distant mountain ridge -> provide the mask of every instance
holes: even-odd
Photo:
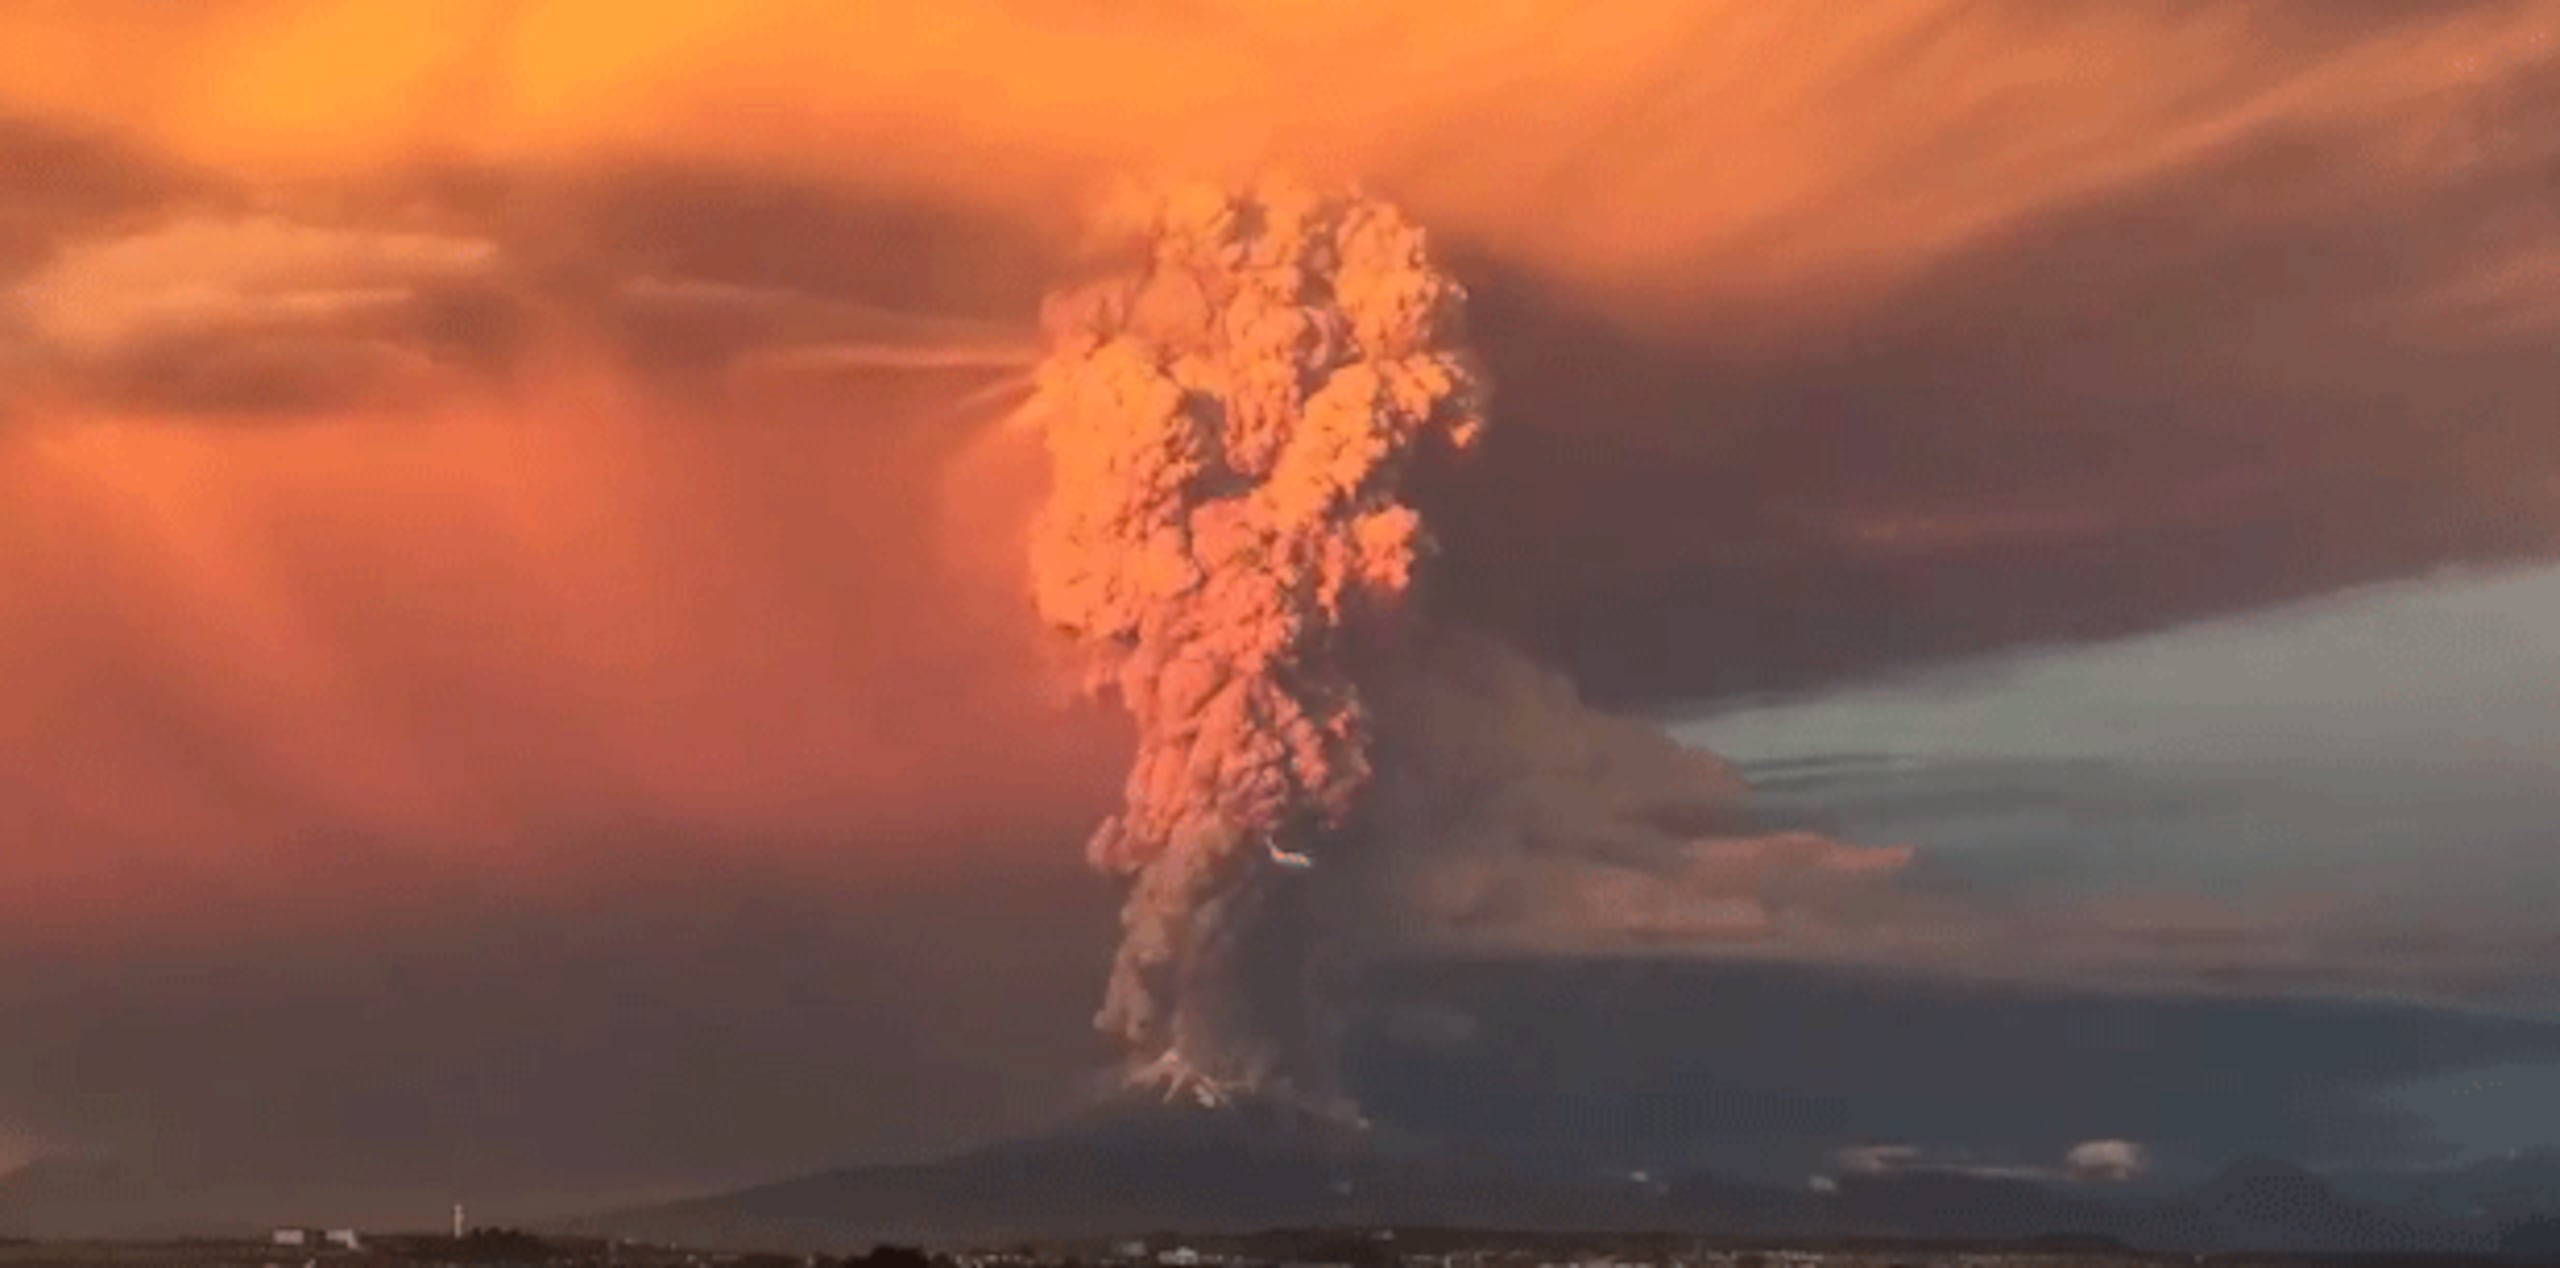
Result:
[[[1240,1233],[1279,1228],[1439,1227],[1553,1231],[1655,1231],[1741,1239],[1888,1238],[1989,1242],[2092,1236],[2159,1250],[2415,1253],[2488,1251],[2521,1229],[2541,1237],[2560,1226],[2560,1151],[2531,1152],[2438,1171],[2316,1174],[2281,1161],[2244,1161],[2187,1190],[2136,1192],[1929,1168],[1840,1176],[1829,1193],[1765,1184],[1709,1172],[1630,1173],[1534,1156],[1500,1157],[1313,1116],[1246,1106],[1212,1111],[1133,1100],[1113,1102],[1053,1130],[922,1163],[844,1168],[722,1194],[566,1222],[558,1229],[709,1247],[843,1252],[882,1241],[983,1243],[1177,1233]],[[177,1220],[170,1193],[114,1160],[52,1157],[0,1175],[0,1237],[63,1239],[209,1231]]]
[[[2417,1209],[2452,1218],[2503,1221],[2560,1218],[2560,1146],[2484,1158],[2457,1167],[2421,1172],[2347,1172],[2327,1178],[2343,1192],[2361,1199]]]
[[[2235,1164],[2201,1186],[2171,1194],[2125,1195],[2056,1182],[1931,1170],[1843,1176],[1829,1193],[1785,1188],[1701,1172],[1660,1176],[1483,1156],[1372,1132],[1216,1110],[1119,1102],[1055,1131],[920,1164],[847,1168],[714,1196],[578,1221],[573,1229],[685,1244],[834,1251],[886,1240],[983,1243],[1173,1232],[1201,1234],[1326,1227],[1468,1227],[1523,1230],[1653,1230],[1748,1238],[1885,1237],[1977,1242],[2091,1236],[2162,1250],[2407,1253],[2492,1251],[2506,1225],[2498,1219],[2348,1193],[2302,1168],[2266,1160]]]

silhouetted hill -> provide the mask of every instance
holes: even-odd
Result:
[[[2484,1159],[2454,1167],[2405,1172],[2358,1172],[2331,1177],[2342,1192],[2361,1199],[2420,1210],[2448,1218],[2512,1222],[2560,1216],[2560,1149],[2541,1149]]]
[[[1209,1231],[1400,1222],[1515,1226],[1651,1226],[1677,1208],[1671,1187],[1629,1177],[1551,1171],[1513,1161],[1462,1159],[1326,1120],[1249,1107],[1207,1110],[1122,1100],[1054,1132],[979,1149],[936,1163],[848,1168],[720,1196],[584,1221],[579,1227],[688,1243],[833,1248],[872,1241],[1094,1236],[1153,1229]],[[1734,1209],[1768,1201],[1766,1194],[1695,1177],[1678,1191],[1682,1197]]]
[[[1121,1101],[1055,1131],[917,1165],[853,1167],[683,1203],[583,1220],[580,1230],[688,1244],[838,1250],[884,1241],[965,1242],[1338,1227],[1660,1230],[1739,1238],[1891,1238],[1981,1242],[2082,1237],[2171,1250],[2400,1253],[2488,1251],[2515,1222],[2465,1219],[2350,1196],[2301,1168],[2274,1162],[2240,1163],[2191,1191],[2133,1197],[2056,1182],[1944,1170],[1844,1177],[1829,1194],[1778,1188],[1704,1173],[1654,1177],[1444,1149],[1323,1120],[1231,1108],[1208,1110]]]
[[[2276,1161],[2256,1160],[2235,1164],[2186,1197],[2169,1213],[2174,1221],[2194,1220],[2192,1244],[2224,1250],[2328,1252],[2347,1251],[2370,1254],[2492,1250],[2496,1231],[2476,1223],[2450,1219],[2422,1211],[2355,1199],[2301,1167]]]

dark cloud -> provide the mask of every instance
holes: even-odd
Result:
[[[310,872],[304,903],[343,914],[324,934],[285,928],[67,964],[14,961],[0,977],[0,1013],[18,1056],[0,1071],[0,1120],[49,1145],[110,1152],[176,1186],[166,1206],[235,1220],[327,1218],[419,1221],[459,1195],[493,1218],[565,1211],[873,1158],[923,1155],[1065,1116],[1095,1092],[1111,1052],[1084,1024],[1113,933],[1109,887],[1072,872],[954,870],[893,883],[834,883],[684,862],[632,864],[618,881],[543,899],[450,885],[389,919],[350,875]],[[2138,1135],[2173,1180],[2249,1155],[2397,1166],[2439,1157],[2443,1146],[2386,1096],[2411,1078],[2560,1055],[2560,1027],[2424,1009],[2260,999],[2202,1000],[1974,986],[1821,970],[1542,957],[1528,960],[1406,961],[1371,972],[1352,993],[1351,1082],[1385,1130],[1620,1167],[1700,1164],[1789,1182],[1831,1166],[1840,1148],[1889,1140],[1978,1165],[2052,1164],[2084,1140]]]
[[[2399,1084],[2429,1074],[2560,1054],[2560,1025],[2417,1009],[2262,998],[2210,1000],[1957,985],[1815,969],[1667,963],[1637,959],[1409,963],[1380,973],[1369,988],[1382,1018],[1405,1006],[1465,1017],[1466,1026],[1368,1026],[1354,1040],[1351,1068],[1365,1105],[1397,1125],[1514,1147],[1529,1143],[1623,1166],[1692,1161],[1789,1181],[1827,1168],[1838,1148],[1887,1141],[1990,1164],[2049,1164],[2085,1140],[2134,1136],[2149,1145],[2166,1172],[2189,1174],[2249,1155],[2381,1164],[2425,1163],[2444,1150],[2423,1125],[2381,1099]]]
[[[1917,847],[1911,889],[1969,902],[1968,934],[1991,936],[2004,919],[2025,921],[2006,935],[2013,961],[2086,983],[2114,971],[2229,989],[2370,991],[2509,1007],[2550,1008],[2560,947],[2546,914],[2554,894],[2546,859],[2555,807],[2542,722],[2549,651],[2532,633],[2548,613],[2554,574],[2543,571],[2403,587],[2112,646],[1998,663],[2005,673],[1931,676],[1904,686],[1836,694],[1817,704],[1728,713],[1683,728],[1696,741],[1763,753],[1740,768],[1768,824]],[[1832,750],[1839,743],[1884,746],[1868,754]]]
[[[2233,138],[2074,194],[2028,202],[1864,300],[1808,311],[1719,291],[1707,262],[1666,265],[1664,297],[1631,308],[1520,249],[1510,228],[1453,218],[1502,421],[1479,463],[1443,481],[1431,506],[1450,549],[1438,584],[1445,607],[1559,659],[1601,700],[1713,697],[1805,687],[2026,645],[2108,637],[2462,563],[2550,554],[2559,476],[2535,403],[2560,389],[2546,357],[2555,225],[2540,196],[2560,155],[2560,78],[2529,58],[2518,72],[2468,86],[2400,131],[2346,112],[2234,125]],[[606,347],[643,374],[748,372],[813,398],[874,389],[879,364],[947,364],[949,397],[965,396],[1027,333],[1038,293],[1060,270],[1068,212],[718,162],[666,160],[551,170],[520,165],[403,169],[309,198],[312,225],[384,232],[403,217],[492,242],[504,261],[484,283],[421,285],[395,310],[225,324],[139,340],[96,367],[98,391],[162,409],[297,411],[416,395],[437,369],[502,370],[545,323]],[[45,162],[71,176],[0,194],[60,234],[120,223],[172,196],[178,163],[43,132]],[[2437,20],[2412,9],[2297,34],[2343,58],[2384,27]],[[1951,170],[2001,139],[1945,140]]]
[[[1765,346],[1723,335],[1742,315],[1712,304],[1695,310],[1696,335],[1655,320],[1630,326],[1575,292],[1489,255],[1474,259],[1475,323],[1503,419],[1481,459],[1432,490],[1448,554],[1438,585],[1445,608],[1553,654],[1602,700],[1718,697],[1868,676],[2023,645],[2113,636],[2461,563],[2549,554],[2559,476],[2532,404],[2557,389],[2533,321],[2534,263],[2551,240],[2516,219],[2529,194],[2510,161],[2474,179],[2280,220],[2239,216],[2253,190],[2350,160],[2268,142],[2260,152],[2049,214],[1948,260],[1877,308]],[[93,390],[129,405],[230,414],[378,405],[442,387],[439,372],[503,373],[546,324],[598,340],[643,374],[752,372],[811,399],[874,389],[880,364],[943,365],[946,399],[964,397],[1021,342],[1060,252],[1047,216],[1020,223],[918,199],[711,169],[661,168],[593,177],[487,173],[360,201],[407,208],[492,244],[502,262],[487,278],[415,282],[399,303],[248,311],[129,339],[88,361]],[[2444,305],[2488,304],[2497,321],[2458,332]],[[2474,258],[2499,224],[2510,252]]]
[[[588,177],[544,173],[549,189],[538,194],[558,215],[551,228],[572,234],[582,248],[631,276],[695,280],[826,302],[883,307],[1027,327],[1063,258],[1057,219],[1038,213],[1004,215],[907,191],[791,179],[760,171],[670,164],[605,171]]]
[[[14,959],[0,975],[0,1022],[14,1038],[0,1081],[0,1118],[49,1143],[114,1155],[177,1190],[171,1205],[231,1220],[292,1219],[295,1201],[333,1202],[344,1217],[422,1222],[453,1197],[469,1197],[489,1216],[536,1214],[864,1157],[912,1155],[1035,1124],[1073,1104],[1109,1052],[1084,1024],[1112,931],[1108,888],[1068,870],[995,874],[965,867],[894,882],[827,880],[699,866],[635,863],[576,894],[529,898],[498,885],[439,884],[397,916],[383,914],[354,875],[312,870],[302,900],[327,931],[237,929],[219,939],[65,965]]]
[[[202,194],[212,181],[178,163],[150,155],[145,148],[92,131],[53,124],[38,119],[0,114],[0,278],[12,282],[42,261],[65,238],[91,233],[183,198]]]
[[[516,353],[524,323],[497,243],[467,234],[195,206],[105,226],[62,240],[13,286],[10,316],[35,366],[68,409],[124,414],[226,417],[396,410],[433,403],[464,383],[492,378]]]
[[[449,208],[503,241],[518,271],[587,338],[599,340],[636,373],[661,378],[746,373],[820,396],[871,389],[878,368],[947,369],[957,372],[946,396],[961,396],[984,379],[990,353],[1025,363],[1032,353],[1039,295],[1057,276],[1062,257],[1053,216],[1002,216],[918,191],[806,180],[714,162],[664,162],[561,169],[490,168],[465,175],[414,173],[392,185]]]
[[[0,132],[0,157],[22,151],[24,183],[0,186],[1,276],[11,277],[9,302],[0,305],[0,351],[49,382],[54,405],[223,420],[396,412],[521,377],[537,357],[601,357],[664,388],[713,388],[744,375],[757,391],[841,402],[922,375],[946,403],[1029,361],[1039,293],[1059,273],[1060,250],[1038,227],[910,193],[865,191],[707,165],[553,170],[422,165],[280,192],[147,160],[97,139],[31,128]]]
[[[2026,645],[2104,638],[2463,563],[2549,555],[2560,461],[2541,439],[2560,376],[2546,355],[2549,329],[2453,330],[2433,315],[2434,287],[2465,272],[2486,226],[2529,205],[2549,179],[2560,116],[2539,102],[2504,121],[2543,148],[2436,186],[2270,214],[2251,205],[2335,176],[2353,157],[2283,142],[2030,220],[1945,262],[1871,313],[1772,348],[1748,335],[1747,313],[1700,312],[1747,333],[1632,328],[1526,276],[1487,266],[1474,314],[1506,424],[1435,507],[1449,545],[1449,603],[1559,656],[1600,697],[1621,700],[1793,689]]]

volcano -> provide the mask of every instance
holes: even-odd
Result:
[[[2172,1251],[2477,1252],[2495,1245],[2494,1221],[2453,1219],[2345,1195],[2324,1178],[2285,1164],[2242,1162],[2189,1191],[2107,1192],[2065,1182],[1930,1169],[1844,1178],[1821,1193],[1694,1171],[1667,1174],[1462,1147],[1308,1112],[1279,1101],[1246,1099],[1214,1107],[1125,1093],[1045,1132],[918,1164],[851,1167],[688,1201],[581,1220],[568,1231],[697,1246],[842,1252],[880,1242],[990,1245],[1146,1236],[1239,1234],[1279,1229],[1425,1228],[1676,1233],[1722,1240],[1859,1238],[2012,1245],[2069,1237]]]
[[[1755,1227],[1800,1203],[1791,1193],[1694,1177],[1670,1184],[1650,1176],[1476,1155],[1267,1101],[1247,1099],[1211,1107],[1132,1094],[1113,1099],[1052,1130],[920,1164],[852,1167],[701,1199],[585,1220],[579,1230],[683,1244],[838,1250],[877,1241],[993,1243],[1125,1235],[1157,1230],[1209,1233],[1285,1228],[1421,1225],[1521,1228],[1650,1228],[1692,1224],[1697,1216],[1748,1217]]]

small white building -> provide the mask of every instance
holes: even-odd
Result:
[[[324,1235],[324,1241],[328,1245],[351,1251],[360,1250],[362,1246],[362,1238],[356,1229],[329,1229]]]
[[[312,1244],[311,1230],[302,1228],[277,1228],[271,1234],[271,1244],[278,1246],[303,1247]]]

